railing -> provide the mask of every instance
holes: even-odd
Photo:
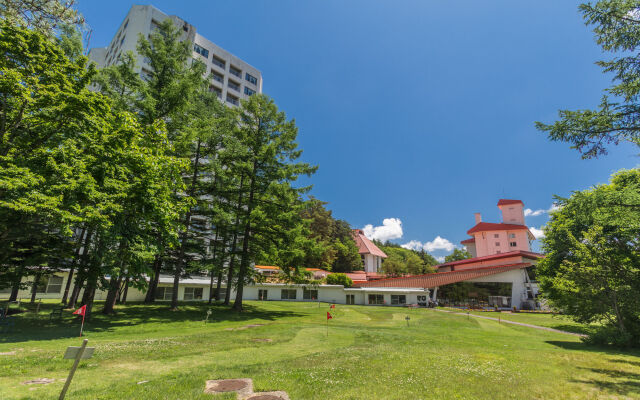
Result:
[[[229,72],[239,78],[241,78],[241,71],[237,70],[233,68],[232,69],[231,67]]]

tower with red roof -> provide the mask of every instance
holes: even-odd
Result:
[[[535,239],[533,235],[525,224],[524,215],[524,203],[520,200],[504,199],[500,199],[497,205],[502,214],[502,222],[498,223],[483,222],[480,213],[475,214],[476,224],[466,232],[472,237],[461,242],[473,257],[480,257],[487,256],[515,251],[530,251],[530,242]]]

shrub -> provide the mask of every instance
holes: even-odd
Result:
[[[347,276],[346,274],[342,273],[334,273],[327,276],[326,279],[327,284],[338,285],[342,285],[345,287],[350,287],[354,284],[353,283],[352,279]]]

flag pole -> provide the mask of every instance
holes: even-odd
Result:
[[[80,337],[82,337],[83,333],[83,328],[85,317],[84,313],[82,316],[82,320],[80,332]]]

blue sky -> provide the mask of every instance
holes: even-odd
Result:
[[[485,221],[499,222],[498,198],[520,198],[532,210],[549,210],[554,193],[563,196],[606,181],[614,170],[638,166],[637,149],[625,144],[613,149],[608,156],[595,160],[583,160],[567,144],[550,142],[534,126],[534,121],[552,122],[561,108],[576,109],[595,107],[611,80],[593,63],[604,56],[577,11],[578,1],[540,0],[533,2],[459,0],[451,1],[422,0],[384,1],[372,0],[272,1],[156,1],[151,3],[168,14],[175,14],[193,24],[202,35],[263,71],[264,92],[274,98],[279,107],[297,122],[304,161],[321,166],[312,180],[314,196],[329,203],[334,215],[360,228],[370,224],[378,236],[403,244],[413,240],[425,244],[437,257],[446,254],[453,244],[467,238],[466,232],[474,223],[473,212],[481,212]],[[93,30],[90,47],[106,46],[133,2],[129,1],[80,1],[79,8]],[[546,213],[527,217],[527,225],[540,228],[548,218]]]

